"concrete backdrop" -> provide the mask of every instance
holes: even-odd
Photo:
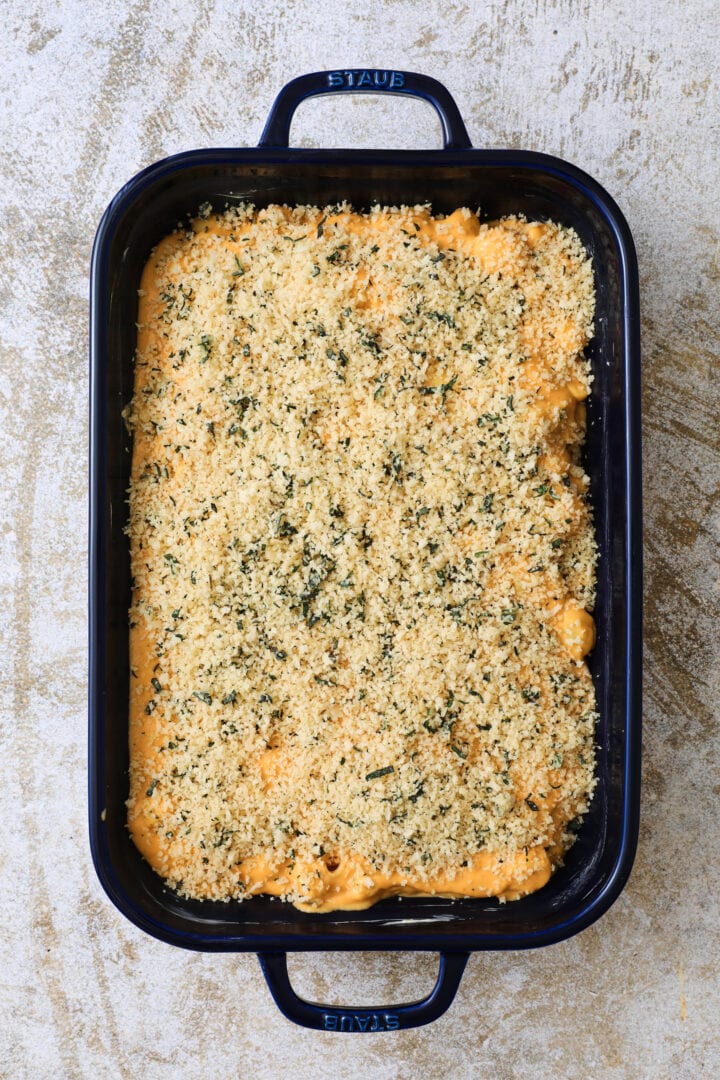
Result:
[[[719,909],[718,760],[718,346],[718,57],[720,10],[713,0],[492,0],[427,4],[404,1],[217,0],[1,2],[0,97],[0,582],[0,741],[3,911],[0,921],[0,1077],[215,1078],[253,1076],[412,1078],[684,1078],[720,1075],[717,1022]],[[535,953],[474,955],[452,1010],[428,1029],[382,1036],[335,1036],[304,1031],[286,1023],[270,1000],[254,957],[189,954],[144,937],[113,909],[94,878],[86,837],[87,314],[89,257],[95,228],[110,197],[134,172],[167,154],[199,146],[254,144],[280,85],[306,70],[360,64],[420,70],[443,80],[455,96],[475,144],[544,150],[582,165],[617,197],[637,240],[642,284],[646,541],[646,652],[643,822],[638,857],[629,885],[608,916],[573,940]],[[423,147],[439,145],[439,126],[426,105],[398,100],[344,98],[304,105],[293,128],[294,143],[371,146]],[[433,957],[324,955],[294,958],[291,971],[301,993],[334,1002],[375,1004],[425,994],[436,970]]]

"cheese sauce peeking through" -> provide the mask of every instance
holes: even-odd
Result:
[[[595,541],[581,454],[591,373],[583,351],[592,334],[594,295],[592,265],[575,232],[557,224],[512,217],[485,225],[467,208],[443,217],[424,207],[377,208],[363,215],[344,205],[327,208],[243,205],[216,216],[208,210],[157,245],[141,277],[134,399],[126,414],[133,437],[129,532],[132,564],[129,829],[139,850],[160,875],[184,896],[230,900],[268,892],[311,912],[363,908],[391,894],[518,898],[544,885],[574,839],[594,789],[595,697],[585,657],[594,644]]]

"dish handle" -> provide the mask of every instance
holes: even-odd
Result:
[[[389,94],[420,98],[429,102],[437,111],[442,125],[444,149],[469,149],[472,145],[457,105],[445,86],[435,79],[422,74],[402,71],[359,68],[316,72],[298,77],[285,85],[275,99],[259,142],[260,147],[285,148],[289,146],[290,125],[296,109],[300,103],[311,97],[336,93]]]
[[[441,952],[437,982],[429,995],[419,1001],[380,1008],[358,1007],[341,1008],[310,1002],[298,996],[291,986],[287,966],[287,953],[280,951],[265,951],[257,955],[270,992],[278,1007],[285,1017],[300,1026],[323,1031],[376,1033],[417,1027],[430,1023],[440,1017],[450,1006],[456,994],[469,956],[468,952]]]

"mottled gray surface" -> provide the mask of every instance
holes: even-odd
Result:
[[[306,0],[126,2],[0,2],[1,269],[0,276],[0,566],[2,570],[0,812],[3,822],[0,1005],[0,1077],[115,1078],[299,1077],[680,1078],[720,1075],[718,1016],[718,601],[718,287],[718,7],[714,0],[446,2],[441,20],[430,5],[397,0],[312,4]],[[269,998],[254,957],[188,954],[145,937],[116,913],[99,888],[89,859],[85,818],[87,379],[87,276],[93,232],[109,198],[136,170],[169,153],[196,146],[253,144],[275,93],[285,80],[304,71],[360,62],[425,71],[442,79],[455,95],[476,144],[542,149],[581,164],[616,196],[637,238],[643,295],[647,599],[644,812],[639,853],[629,887],[600,923],[567,943],[529,954],[475,955],[451,1012],[426,1030],[382,1036],[331,1036],[299,1030],[282,1019]],[[316,145],[371,145],[379,129],[387,146],[435,146],[440,136],[429,109],[417,102],[347,99],[309,103],[298,117],[293,137]],[[291,965],[299,990],[318,998],[373,1003],[424,993],[435,973],[430,956],[296,957]]]

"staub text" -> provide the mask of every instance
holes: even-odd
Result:
[[[403,87],[405,83],[405,77],[403,72],[372,69],[352,69],[354,70],[333,71],[328,73],[327,80],[330,87],[360,88],[365,87],[373,87],[381,89],[394,89]]]
[[[323,1018],[325,1030],[353,1032],[376,1032],[388,1030],[397,1030],[400,1025],[400,1019],[398,1015],[389,1013],[361,1015],[349,1013],[343,1014],[324,1014]]]

